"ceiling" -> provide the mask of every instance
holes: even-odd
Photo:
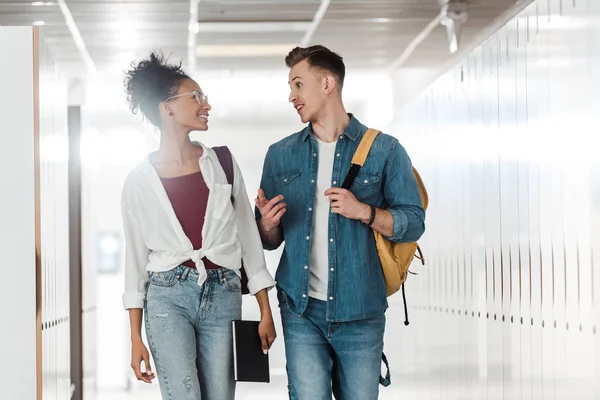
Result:
[[[196,71],[221,71],[225,74],[251,70],[284,69],[283,58],[293,45],[322,43],[343,55],[348,69],[384,68],[391,65],[403,52],[410,43],[440,12],[440,0],[199,0],[169,0],[71,0],[52,2],[12,1],[0,0],[0,25],[31,25],[44,23],[42,31],[57,60],[74,73],[92,65],[98,70],[119,72],[133,60],[144,56],[151,50],[160,49],[174,60],[183,60],[186,67],[195,66]],[[462,39],[473,37],[518,0],[465,0],[468,5],[468,20],[463,28]],[[402,65],[407,67],[440,65],[450,55],[444,26],[437,26],[423,41]],[[74,24],[66,24],[71,14]],[[196,54],[190,64],[189,54]]]

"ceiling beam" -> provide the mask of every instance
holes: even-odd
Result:
[[[198,28],[198,6],[201,0],[190,0],[190,13],[188,27],[188,41],[187,46],[188,70],[189,74],[194,75],[196,71],[196,47]]]
[[[330,3],[330,0],[321,0],[321,3],[308,30],[306,32],[301,42],[300,47],[307,47],[310,43],[315,33],[326,13]]]
[[[86,45],[84,41],[69,9],[66,4],[65,0],[58,0],[58,4],[65,19],[66,24],[74,40],[75,44],[79,51],[87,68],[91,72],[95,71],[96,68],[95,64],[88,51]]]
[[[390,64],[389,69],[392,70],[396,69],[403,65],[410,57],[416,48],[438,27],[446,15],[444,12],[440,12],[433,20],[428,23],[425,27],[408,45],[399,57],[395,61]]]
[[[198,22],[196,32],[213,33],[253,33],[257,32],[261,33],[268,32],[305,32],[313,22],[309,21],[261,21],[259,22]]]

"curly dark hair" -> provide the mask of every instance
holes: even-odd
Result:
[[[139,110],[147,120],[157,127],[160,127],[160,121],[159,104],[170,96],[174,95],[177,91],[182,80],[191,79],[181,68],[181,62],[177,65],[169,64],[161,53],[151,52],[148,58],[143,60],[138,63],[132,62],[131,69],[125,72],[125,76],[124,85],[130,110],[135,115]]]

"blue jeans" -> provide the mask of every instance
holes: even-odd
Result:
[[[294,400],[331,400],[332,391],[337,400],[374,400],[378,398],[384,335],[386,318],[384,312],[370,319],[338,323],[328,323],[325,318],[326,312],[326,302],[310,298],[305,312],[303,316],[292,313],[288,308],[285,294],[280,293],[280,303],[287,364],[289,399]]]
[[[146,333],[156,369],[163,400],[206,399],[233,400],[235,395],[235,384],[233,372],[232,333],[232,320],[241,318],[241,310],[242,300],[240,279],[235,272],[225,269],[208,270],[208,278],[202,286],[197,285],[198,274],[195,269],[179,266],[168,272],[151,273],[146,295],[145,316]]]

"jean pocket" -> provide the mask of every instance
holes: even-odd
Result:
[[[278,289],[277,292],[278,306],[281,308],[285,306],[287,306],[287,297],[283,291],[284,290]]]
[[[225,288],[229,291],[233,293],[241,293],[241,280],[239,276],[232,270],[228,270],[223,274],[223,278],[222,282]]]
[[[152,272],[150,278],[149,283],[156,286],[169,287],[174,286],[178,280],[176,276],[174,271],[170,271],[160,272]]]

